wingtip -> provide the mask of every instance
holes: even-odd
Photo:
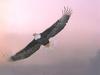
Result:
[[[11,56],[8,61],[13,62],[16,60],[12,57],[14,56]]]
[[[65,15],[71,15],[72,13],[72,9],[68,7],[65,7],[64,5],[64,10],[62,10],[62,14]]]
[[[17,59],[13,56],[11,56],[8,61],[13,62],[17,61]]]

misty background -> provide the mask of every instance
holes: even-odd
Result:
[[[99,6],[100,1],[98,0],[47,0],[40,0],[35,1],[33,0],[0,0],[0,51],[0,75],[100,75],[100,71],[99,73],[100,67],[100,24],[100,20],[99,22],[100,16],[100,4]],[[50,40],[51,42],[51,46],[50,48],[46,48],[42,46],[37,52],[30,57],[24,60],[16,62],[9,62],[9,57],[19,51],[29,43],[34,37],[31,35],[35,32],[39,33],[43,31],[49,27],[57,20],[62,16],[62,11],[64,6],[68,7],[72,9],[72,15],[68,23],[64,29],[64,30],[60,32],[57,36]]]

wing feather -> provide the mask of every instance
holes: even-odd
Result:
[[[48,39],[52,37],[53,37],[63,29],[66,25],[66,24],[68,21],[71,15],[71,10],[69,9],[64,8],[64,12],[62,17],[58,20],[49,28],[42,33],[41,34],[42,36],[48,38]]]
[[[34,53],[39,49],[41,45],[38,43],[36,42],[38,41],[34,40],[33,41],[29,43],[26,47],[17,53],[13,56],[11,58],[12,61],[16,61],[19,60],[24,59],[30,56]]]

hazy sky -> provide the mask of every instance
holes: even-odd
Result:
[[[73,60],[77,60],[81,62],[83,61],[85,61],[83,62],[91,60],[89,59],[95,56],[100,47],[100,20],[99,22],[100,16],[100,0],[0,0],[0,63],[3,64],[4,62],[7,63],[9,57],[19,51],[24,47],[34,38],[32,35],[33,33],[37,32],[37,33],[41,32],[50,26],[57,20],[62,16],[62,11],[64,6],[68,7],[72,9],[72,15],[69,21],[69,22],[64,29],[64,30],[51,40],[51,46],[50,48],[46,48],[42,46],[40,50],[36,52],[36,53],[26,60],[20,61],[12,65],[18,64],[17,65],[25,64],[24,65],[28,64],[39,65],[54,65],[58,63],[63,64],[63,62],[77,62]],[[13,72],[12,74],[9,75],[13,75]],[[69,74],[72,75],[74,74]]]

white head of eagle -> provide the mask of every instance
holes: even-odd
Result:
[[[33,35],[35,40],[37,40],[41,38],[41,35],[38,33],[34,33]]]

